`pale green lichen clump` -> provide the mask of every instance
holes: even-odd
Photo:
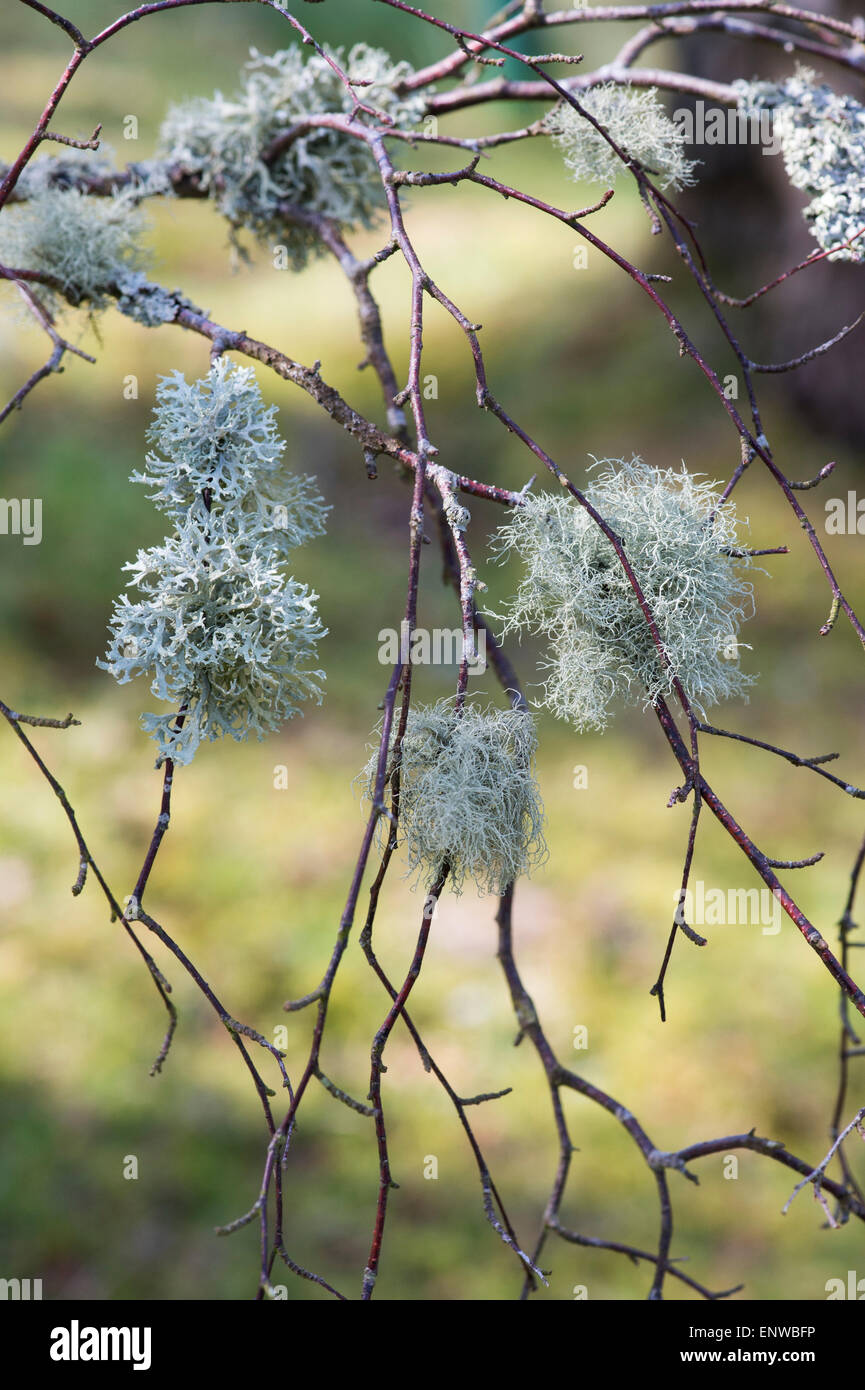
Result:
[[[694,183],[693,171],[696,163],[685,156],[686,139],[683,131],[670,120],[656,90],[606,83],[575,94],[580,106],[595,119],[629,158],[636,160],[660,187],[679,189]],[[547,116],[546,123],[574,179],[612,187],[618,178],[628,174],[627,167],[597,129],[571,106],[563,102]]]
[[[451,699],[444,700],[410,710],[399,763],[399,805],[398,834],[408,859],[409,871],[429,887],[447,870],[450,883],[458,894],[468,878],[474,881],[480,892],[502,893],[508,884],[546,858],[541,799],[533,770],[536,736],[529,712],[478,706],[470,702],[458,714]],[[378,752],[377,747],[361,777],[369,797],[373,796]]]
[[[132,192],[122,192],[110,197],[92,197],[78,189],[35,184],[27,201],[9,204],[0,220],[0,258],[5,266],[41,272],[57,282],[56,286],[37,284],[35,288],[41,300],[55,313],[67,302],[74,305],[85,304],[92,312],[103,310],[128,276],[140,275],[150,259],[142,244],[148,221]]]
[[[653,614],[670,664],[665,667],[633,590],[610,541],[578,502],[564,495],[530,494],[498,533],[496,549],[501,560],[513,552],[525,567],[517,592],[502,615],[505,631],[529,631],[547,637],[550,657],[541,664],[548,673],[540,703],[580,729],[605,727],[615,700],[647,704],[671,691],[675,674],[699,710],[740,692],[753,681],[737,665],[739,625],[753,613],[752,587],[741,575],[749,557],[724,553],[738,548],[736,514],[731,503],[723,503],[715,486],[685,471],[658,470],[635,458],[628,462],[603,460],[584,494],[620,539]]]
[[[325,635],[316,608],[317,595],[281,570],[291,550],[323,532],[326,509],[311,480],[286,473],[282,460],[285,445],[274,424],[275,409],[264,407],[253,371],[218,360],[205,378],[189,385],[178,371],[160,381],[150,439],[159,449],[147,456],[147,471],[131,479],[155,488],[150,497],[177,529],[161,545],[141,552],[125,568],[142,597],[132,601],[125,593],[117,599],[110,624],[111,639],[105,660],[97,663],[123,683],[141,674],[150,676],[152,694],[174,706],[171,715],[143,714],[141,723],[159,744],[159,759],[189,764],[200,743],[227,734],[236,740],[277,730],[309,698],[320,700],[323,672],[313,668],[318,640]]]
[[[828,259],[865,261],[865,235],[848,248],[842,244],[865,229],[865,107],[851,96],[836,94],[829,86],[816,84],[814,72],[800,67],[796,74],[782,83],[737,81],[734,85],[738,92],[740,105],[747,111],[771,110],[774,138],[780,141],[786,171],[792,185],[812,198],[803,214],[814,237],[823,249],[834,253]]]
[[[194,99],[170,109],[160,135],[161,156],[170,164],[180,166],[198,178],[234,229],[247,228],[260,239],[284,244],[296,268],[320,245],[308,229],[290,223],[280,211],[280,204],[289,203],[349,226],[370,226],[383,206],[383,189],[374,159],[366,143],[331,129],[310,129],[298,134],[287,148],[268,164],[263,157],[274,140],[310,116],[326,113],[351,114],[355,101],[336,72],[318,52],[307,57],[296,47],[267,56],[253,49],[241,90],[230,98],[217,91],[211,99]],[[402,129],[414,128],[424,115],[426,99],[420,95],[398,95],[397,86],[413,72],[406,62],[395,63],[384,51],[359,43],[344,58],[342,49],[331,52],[351,80],[372,83],[356,87],[357,98]]]

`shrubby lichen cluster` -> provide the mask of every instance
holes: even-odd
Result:
[[[865,107],[851,96],[838,94],[826,85],[817,84],[814,73],[802,67],[783,83],[736,81],[740,106],[748,111],[770,110],[773,118],[773,135],[780,141],[786,171],[792,185],[809,195],[811,200],[803,214],[815,238],[823,250],[835,249],[830,259],[865,261],[865,236],[846,249],[842,244],[865,228]]]
[[[678,189],[694,183],[693,172],[696,163],[685,156],[686,141],[684,133],[668,116],[656,89],[605,83],[577,93],[578,102],[607,132],[628,157],[637,161],[659,186]],[[572,107],[563,101],[547,117],[546,123],[575,180],[596,183],[609,187],[629,171],[597,129]]]
[[[313,129],[300,134],[269,164],[262,158],[276,137],[291,130],[309,116],[327,113],[351,114],[354,98],[328,62],[316,52],[305,57],[297,46],[268,56],[252,50],[241,89],[230,98],[217,91],[211,99],[197,98],[171,108],[161,130],[160,153],[169,164],[181,166],[199,179],[233,228],[248,228],[259,238],[283,243],[297,268],[319,244],[307,229],[287,224],[278,207],[286,201],[349,226],[370,226],[382,207],[382,189],[375,162],[366,144],[333,130]],[[413,72],[409,64],[394,61],[382,50],[358,43],[344,58],[342,49],[331,52],[352,81],[369,81],[371,85],[357,87],[357,99],[381,112],[400,128],[415,127],[425,112],[423,95],[398,95],[396,86]]]
[[[253,371],[218,360],[204,379],[189,384],[178,371],[160,381],[150,440],[157,448],[147,456],[147,469],[131,478],[152,488],[151,499],[176,528],[163,544],[140,552],[126,567],[141,598],[118,597],[110,623],[111,639],[103,666],[123,684],[141,673],[150,676],[152,694],[174,706],[171,715],[143,714],[141,723],[159,744],[159,759],[189,764],[200,743],[227,734],[237,740],[277,730],[309,698],[320,699],[324,673],[313,668],[318,640],[325,634],[316,610],[316,593],[283,573],[282,565],[293,549],[323,531],[326,508],[309,478],[288,474],[283,466],[284,443],[275,427],[275,408],[264,407]]]
[[[749,560],[725,553],[738,547],[736,513],[731,503],[723,503],[714,486],[685,471],[659,470],[634,457],[630,462],[606,460],[599,464],[584,494],[619,537],[651,609],[671,667],[664,666],[647,623],[613,546],[582,506],[563,494],[529,494],[498,533],[495,549],[501,560],[513,552],[525,567],[520,585],[501,617],[505,632],[526,630],[548,638],[550,658],[541,664],[548,673],[540,703],[581,729],[605,727],[614,700],[646,704],[672,690],[674,673],[700,710],[742,690],[753,680],[737,666],[739,624],[753,612],[752,589],[741,573]]]
[[[150,258],[143,244],[148,221],[133,190],[126,190],[109,197],[94,197],[74,187],[65,187],[48,182],[44,173],[33,181],[26,201],[11,203],[0,218],[0,259],[6,266],[37,271],[56,279],[58,287],[38,286],[39,296],[54,313],[67,303],[86,305],[93,312],[103,310],[129,275],[141,275]]]
[[[399,762],[399,835],[407,856],[410,873],[430,887],[447,867],[450,882],[458,894],[470,878],[481,892],[501,893],[510,882],[546,858],[541,797],[533,772],[536,736],[529,712],[467,703],[459,714],[450,699],[444,699],[433,705],[410,709]],[[377,747],[361,777],[369,797],[373,796],[378,752]]]

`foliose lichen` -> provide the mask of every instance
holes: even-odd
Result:
[[[190,309],[197,313],[203,312],[178,289],[170,291],[151,281],[140,271],[126,271],[116,279],[120,291],[116,304],[118,311],[147,327],[157,327],[175,320],[181,307]]]
[[[786,172],[791,184],[812,199],[802,213],[821,249],[832,252],[831,260],[865,261],[865,235],[846,248],[843,244],[865,229],[865,107],[853,97],[835,93],[829,86],[817,83],[814,72],[802,67],[782,83],[740,80],[734,83],[741,107],[748,112],[766,110],[772,112],[773,134],[780,141]]]

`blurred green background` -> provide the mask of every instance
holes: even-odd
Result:
[[[78,857],[59,805],[10,731],[0,742],[0,1082],[4,1120],[0,1150],[1,1276],[42,1277],[45,1298],[241,1298],[256,1289],[256,1228],[217,1241],[212,1228],[247,1210],[257,1195],[266,1139],[257,1101],[232,1043],[180,968],[161,951],[181,1020],[163,1076],[147,1077],[164,1031],[162,1009],[144,969],[94,887],[70,898]],[[516,892],[517,959],[558,1055],[631,1109],[663,1150],[753,1127],[816,1162],[824,1154],[837,1077],[838,996],[830,978],[787,920],[777,936],[746,926],[716,928],[703,951],[678,943],[668,981],[668,1023],[649,994],[667,938],[690,810],[665,807],[678,773],[653,718],[622,711],[605,737],[581,737],[541,715],[539,773],[548,815],[549,864]],[[328,535],[297,555],[296,574],[320,592],[328,691],[324,702],[267,743],[206,747],[176,781],[173,821],[148,892],[150,905],[237,1017],[271,1037],[284,1024],[292,1077],[305,1060],[313,1015],[282,1013],[282,1001],[314,988],[328,960],[363,825],[354,779],[387,681],[376,636],[403,616],[408,489],[386,461],[369,483],[359,451],[305,396],[259,370],[298,469],[315,473],[332,509]],[[162,536],[161,519],[128,474],[139,467],[158,374],[207,370],[207,344],[169,326],[153,331],[109,313],[94,330],[70,314],[66,330],[99,359],[44,383],[2,430],[2,495],[43,498],[43,544],[0,543],[0,697],[20,710],[81,718],[81,728],[33,735],[69,796],[94,854],[119,898],[130,892],[157,816],[161,780],[137,715],[155,705],[143,682],[122,689],[95,666],[123,562]],[[726,479],[738,460],[736,433],[639,289],[596,254],[574,268],[575,235],[481,189],[418,189],[409,200],[409,227],[432,275],[483,329],[490,384],[505,405],[579,482],[590,457],[641,456]],[[522,1242],[532,1244],[558,1158],[548,1094],[530,1046],[513,1049],[514,1021],[495,954],[494,903],[470,894],[443,902],[411,1008],[436,1059],[462,1094],[513,1086],[512,1095],[471,1115]],[[790,545],[756,577],[757,612],[742,661],[759,676],[749,704],[714,712],[717,721],[809,754],[840,751],[842,775],[864,782],[860,647],[845,623],[821,640],[829,592],[784,500],[755,464],[736,494],[756,545]],[[482,1300],[513,1297],[521,1283],[514,1259],[484,1222],[475,1166],[451,1107],[399,1028],[388,1046],[384,1096],[396,1176],[377,1298]],[[375,380],[362,372],[352,298],[336,267],[324,260],[281,278],[260,249],[250,267],[232,270],[225,229],[209,206],[186,201],[153,208],[154,276],[210,309],[213,317],[311,362],[359,408],[380,418]],[[781,1218],[795,1175],[743,1152],[736,1181],[725,1180],[721,1155],[699,1164],[700,1187],[671,1176],[676,1208],[674,1250],[697,1280],[757,1299],[823,1299],[826,1280],[865,1270],[861,1225],[828,1232],[808,1192]],[[55,128],[81,136],[99,120],[119,162],[149,156],[168,101],[232,86],[249,45],[271,50],[287,42],[285,21],[253,6],[209,6],[158,16],[134,26],[89,59],[64,102]],[[704,749],[707,776],[766,853],[783,859],[827,850],[818,867],[789,876],[803,909],[833,942],[863,821],[855,803],[805,771],[727,742]],[[292,1256],[356,1297],[371,1230],[378,1172],[371,1124],[315,1089],[304,1103],[288,1166],[287,1243]],[[569,1094],[564,1099],[577,1148],[561,1219],[583,1233],[651,1248],[658,1230],[653,1181],[624,1130],[594,1105]],[[424,364],[440,383],[428,414],[443,462],[478,477],[520,487],[533,470],[529,454],[474,405],[470,360],[452,321],[429,308]],[[862,485],[861,450],[842,416],[833,432],[800,406],[787,377],[761,381],[767,431],[790,477],[807,477],[835,457],[834,480],[804,498],[822,534],[823,501]],[[1,157],[12,159],[36,119],[69,51],[65,37],[30,10],[5,9]],[[350,1093],[366,1093],[370,1040],[388,1007],[353,938],[332,1001],[322,1065]],[[644,268],[675,275],[669,293],[723,374],[736,366],[633,196],[623,188],[591,226]],[[376,4],[331,0],[300,15],[327,42],[370,40],[420,64],[448,50],[441,36]],[[548,1245],[545,1299],[645,1297],[651,1274],[616,1255]],[[496,174],[566,207],[591,201],[592,190],[570,186],[553,152],[537,141],[495,153]],[[422,907],[394,866],[375,927],[381,961],[400,980],[410,959]],[[694,876],[722,888],[759,886],[745,861],[707,814],[701,826]],[[4,289],[0,392],[5,400],[46,353]],[[395,256],[374,277],[397,369],[405,371],[408,280]],[[453,627],[459,616],[433,547],[424,551],[420,623]],[[492,504],[474,503],[470,543],[494,610],[514,578],[488,564],[484,540],[502,519]],[[716,232],[716,277],[738,293],[756,287],[754,244]],[[852,602],[865,609],[861,536],[830,538],[831,555]],[[525,107],[464,112],[442,126],[455,134],[516,127],[539,112]],[[583,28],[558,42],[601,62],[630,29]],[[709,225],[724,179],[712,170],[683,204]],[[117,13],[108,1],[66,3],[65,14],[93,32]],[[863,272],[843,266],[830,272],[841,323]],[[426,701],[448,692],[454,671],[419,668],[415,694]],[[754,343],[773,339],[776,312],[769,300],[752,311]],[[484,6],[438,2],[437,15],[480,25]],[[812,248],[792,205],[787,234],[798,258]],[[537,679],[533,649],[511,649],[527,684]],[[777,356],[792,356],[812,342],[802,321]],[[277,1270],[291,1300],[325,1296]],[[832,371],[862,371],[856,342]],[[138,116],[139,141],[122,138],[127,114]],[[846,1110],[863,1103],[860,1064]],[[497,696],[492,677],[473,677],[473,688]],[[126,1156],[138,1157],[138,1180],[123,1179]],[[128,375],[139,379],[138,400],[123,398]],[[287,766],[287,790],[273,788],[276,766]],[[438,1158],[438,1180],[423,1177],[428,1155]],[[588,1050],[572,1046],[579,1025],[588,1028]],[[587,768],[588,788],[574,789],[575,766]],[[353,241],[374,251],[382,231]],[[669,1298],[691,1294],[668,1280]]]

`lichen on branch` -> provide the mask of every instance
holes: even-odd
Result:
[[[517,590],[500,617],[504,633],[526,631],[544,636],[550,646],[540,668],[547,672],[540,703],[579,728],[604,729],[616,700],[647,704],[671,691],[677,676],[690,699],[701,709],[742,691],[753,681],[737,664],[739,625],[753,613],[752,587],[741,574],[751,561],[740,552],[736,514],[732,503],[723,503],[714,485],[684,470],[657,469],[634,457],[630,462],[606,460],[596,464],[584,495],[620,539],[653,615],[669,663],[664,664],[637,596],[610,542],[584,507],[564,495],[529,494],[498,533],[493,546],[500,561],[514,553],[525,569]]]
[[[693,172],[696,163],[685,156],[686,139],[683,132],[668,116],[656,88],[641,89],[613,83],[603,83],[578,93],[579,104],[607,133],[623,153],[633,160],[662,187],[681,188],[695,183]],[[585,181],[611,187],[629,171],[611,145],[589,120],[568,104],[562,101],[548,116],[545,123],[575,181]]]
[[[148,222],[134,191],[125,190],[110,197],[93,197],[75,187],[68,188],[34,181],[29,199],[6,207],[0,220],[0,259],[6,266],[38,272],[55,282],[40,289],[41,298],[54,313],[68,305],[86,305],[92,313],[106,309],[118,287],[130,276],[140,275],[151,259],[143,243]]]
[[[525,874],[546,858],[540,791],[533,775],[536,737],[532,716],[525,710],[481,706],[470,701],[459,712],[451,699],[442,699],[434,705],[412,707],[399,754],[399,806],[398,833],[408,861],[409,873],[427,886],[438,879],[446,866],[453,889],[459,894],[469,878],[481,892],[499,894],[520,875]],[[376,747],[361,778],[369,798],[374,792],[378,751]],[[388,769],[390,784],[395,766],[392,761]]]
[[[811,200],[802,213],[822,249],[833,252],[829,259],[865,261],[865,236],[847,248],[843,244],[865,229],[865,107],[852,96],[836,93],[827,85],[817,83],[814,72],[800,65],[795,74],[781,83],[757,81],[734,82],[743,109],[772,112],[773,134],[780,142],[786,171],[792,185],[808,194]]]
[[[147,456],[147,471],[131,478],[157,489],[150,496],[177,528],[161,545],[142,551],[125,567],[141,597],[132,601],[125,593],[116,600],[110,624],[111,639],[105,660],[97,663],[124,683],[143,673],[151,678],[151,693],[174,706],[171,715],[143,714],[142,725],[159,743],[159,759],[189,764],[201,742],[228,734],[236,740],[278,730],[309,698],[320,700],[324,673],[314,667],[318,642],[325,634],[316,609],[317,596],[304,584],[283,575],[282,566],[293,549],[323,531],[326,509],[310,479],[286,474],[281,461],[285,446],[274,425],[274,409],[264,407],[252,369],[231,366],[223,357],[213,365],[207,377],[189,385],[178,371],[160,381],[151,439],[159,448]]]
[[[289,203],[328,217],[348,227],[371,226],[384,204],[377,166],[367,144],[340,131],[322,128],[302,129],[273,159],[265,158],[276,139],[294,130],[309,118],[329,112],[351,116],[357,102],[327,59],[316,52],[305,58],[295,46],[267,56],[252,48],[241,89],[229,98],[217,91],[212,98],[195,98],[171,108],[160,132],[160,152],[167,164],[180,166],[198,179],[235,231],[245,227],[259,239],[285,245],[295,269],[303,267],[310,255],[320,253],[320,244],[308,228],[287,224],[279,205]],[[425,95],[398,95],[397,86],[413,72],[408,62],[393,62],[385,51],[357,43],[344,58],[342,49],[330,53],[357,86],[357,100],[381,112],[384,120],[408,130],[421,121],[426,105]]]

